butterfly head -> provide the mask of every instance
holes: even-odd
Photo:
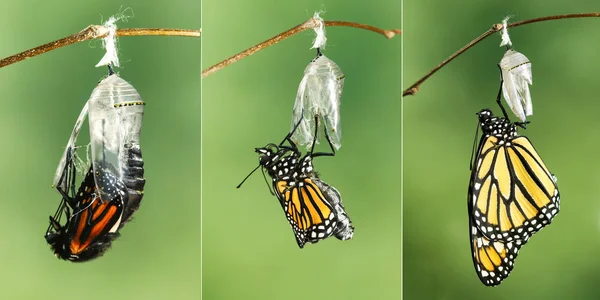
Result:
[[[268,144],[264,147],[255,149],[255,152],[259,154],[259,164],[264,167],[271,165],[273,163],[277,162],[281,157],[281,150],[277,145],[273,144]]]
[[[477,113],[477,114],[480,124],[482,124],[489,123],[489,122],[493,117],[492,111],[489,109],[484,109]]]
[[[45,238],[47,242],[51,247],[56,257],[62,259],[67,260],[70,256],[70,248],[67,247],[70,242],[66,226],[62,227],[57,220],[50,216],[50,228],[46,233]]]

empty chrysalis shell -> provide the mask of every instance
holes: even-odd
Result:
[[[130,167],[130,149],[135,148],[141,162],[141,152],[139,148],[139,136],[141,131],[144,103],[135,88],[116,74],[112,74],[101,81],[91,94],[89,101],[89,120],[91,149],[95,180],[102,201],[111,201],[111,191],[105,189],[109,184],[103,183],[103,172],[111,172],[118,180],[127,181],[127,171]]]
[[[531,63],[527,57],[521,53],[510,49],[504,55],[499,65],[502,71],[503,85],[502,84],[503,95],[509,106],[513,112],[522,122],[526,122],[526,116],[533,115],[532,106],[532,102],[529,87],[532,83],[532,76]]]
[[[298,144],[310,147],[315,139],[316,126],[319,125],[315,119],[316,115],[325,128],[325,131],[336,149],[341,148],[341,125],[340,112],[341,98],[345,76],[337,64],[325,56],[321,54],[314,59],[309,63],[304,72],[304,75],[299,86],[293,111],[292,128],[296,125],[304,113],[304,118],[291,138]]]
[[[69,139],[64,152],[59,162],[55,175],[53,182],[53,187],[55,188],[59,187],[66,192],[68,183],[67,180],[61,180],[62,177],[65,176],[65,168],[67,168],[78,162],[75,149],[78,135],[87,115],[88,111],[88,103],[86,102],[76,122],[71,135]],[[85,172],[87,167],[77,171]],[[67,164],[67,160],[70,160],[69,164]]]

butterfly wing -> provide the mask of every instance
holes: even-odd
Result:
[[[551,222],[554,216],[558,213],[559,205],[559,196],[558,189],[552,175],[548,170],[537,153],[529,140],[523,136],[518,137],[506,142],[494,135],[482,138],[471,177],[469,195],[472,206],[471,214],[477,227],[486,237],[493,241],[502,241],[525,240]]]
[[[470,240],[474,266],[479,278],[484,285],[489,286],[495,286],[500,284],[504,279],[508,277],[513,268],[519,250],[526,242],[528,238],[521,240],[514,240],[509,242],[497,241],[493,241],[487,238],[478,228],[470,217]]]
[[[124,202],[123,195],[125,187],[108,172],[103,175],[107,182],[112,181],[111,190],[120,191],[115,194],[111,201],[107,202],[101,202],[95,183],[93,169],[90,169],[76,196],[77,205],[74,209],[74,213],[68,225],[72,235],[69,247],[74,261],[82,261],[91,259],[101,255],[110,246],[110,242],[118,236],[117,230],[122,218]]]
[[[319,187],[311,178],[305,178],[297,183],[297,185],[291,186],[287,180],[278,180],[275,185],[275,190],[289,222],[294,232],[299,247],[303,248],[306,242],[315,243],[332,235],[335,228],[335,214],[333,208],[326,199]]]

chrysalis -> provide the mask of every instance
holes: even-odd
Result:
[[[301,145],[306,145],[309,149],[315,139],[318,144],[318,137],[314,137],[318,120],[323,124],[325,133],[337,150],[341,147],[341,127],[340,112],[341,98],[345,76],[337,64],[325,56],[318,50],[317,57],[311,61],[304,71],[304,75],[299,86],[293,111],[292,128],[294,127],[304,114],[304,118],[294,134],[292,138],[297,143]]]
[[[110,246],[113,240],[119,236],[119,231],[137,209],[142,199],[145,182],[142,156],[139,141],[144,103],[135,89],[128,83],[120,78],[111,71],[108,77],[100,82],[84,107],[76,123],[54,178],[54,185],[63,197],[55,215],[50,217],[50,224],[44,237],[57,257],[75,262],[87,261],[103,255]],[[77,157],[75,143],[87,113],[89,117],[90,139],[92,162],[85,164]],[[76,193],[76,171],[85,172],[84,179]],[[61,225],[62,216],[66,217],[66,221]]]
[[[512,111],[522,122],[526,122],[526,117],[533,114],[532,105],[532,100],[529,87],[532,83],[532,64],[526,56],[519,52],[509,49],[503,57],[499,65],[501,69],[503,82],[502,89],[504,97]]]
[[[104,181],[104,172],[111,172],[116,179],[123,181],[127,186],[132,197],[125,207],[133,209],[128,213],[124,213],[128,217],[138,207],[142,197],[145,180],[143,176],[143,164],[139,142],[144,107],[144,103],[135,88],[116,74],[112,74],[99,83],[92,93],[89,100],[89,116],[92,162],[96,184],[103,202],[111,200],[109,187],[112,183]]]

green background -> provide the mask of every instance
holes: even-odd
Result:
[[[104,54],[100,41],[79,43],[0,69],[1,108],[0,113],[0,185],[2,191],[0,217],[0,282],[0,299],[198,299],[200,295],[200,222],[199,218],[200,170],[200,39],[179,37],[126,37],[119,40],[122,68],[116,69],[124,79],[133,84],[146,102],[141,141],[147,181],[144,198],[141,207],[105,256],[90,262],[76,264],[55,258],[43,236],[48,225],[48,216],[54,213],[60,201],[60,195],[51,188],[54,173],[78,114],[99,80],[107,74],[106,69],[93,67]],[[6,1],[0,13],[0,58],[76,33],[91,24],[98,24],[119,11],[120,6],[133,8],[135,16],[126,23],[117,23],[122,28],[155,27],[195,29],[200,27],[200,1],[101,1]],[[88,137],[83,134],[80,144]]]
[[[537,234],[520,251],[511,275],[499,287],[487,288],[480,282],[474,270],[468,238],[468,222],[466,204],[470,172],[469,163],[477,123],[475,113],[484,108],[492,108],[495,113],[501,114],[494,100],[499,87],[499,71],[496,65],[506,50],[500,47],[500,34],[494,34],[452,62],[423,84],[418,95],[404,98],[404,200],[404,299],[600,299],[598,280],[600,276],[600,203],[598,199],[599,166],[598,151],[600,144],[598,137],[598,81],[600,58],[600,19],[573,19],[526,25],[509,30],[515,49],[523,53],[532,61],[534,114],[526,131],[519,131],[529,137],[552,173],[557,176],[561,197],[561,211],[552,224]],[[404,87],[409,86],[448,56],[511,13],[514,21],[550,15],[598,11],[597,3],[590,1],[588,5],[559,1],[405,1]]]
[[[259,52],[203,79],[202,122],[202,157],[203,297],[210,299],[399,299],[401,274],[400,163],[401,101],[401,35],[389,40],[374,33],[352,28],[330,27],[326,29],[328,41],[324,54],[337,63],[346,75],[342,106],[343,145],[336,156],[315,159],[314,164],[322,179],[339,190],[348,213],[356,229],[352,240],[343,242],[333,238],[299,249],[278,200],[270,194],[260,172],[255,173],[239,190],[234,187],[259,163],[254,149],[270,142],[279,143],[290,129],[293,103],[305,67],[316,54],[311,49],[314,31],[306,31]],[[368,24],[387,29],[401,28],[400,1],[251,1],[203,1],[203,69],[309,19],[316,10],[325,9],[324,19],[351,21]],[[318,149],[327,150],[322,143]]]

